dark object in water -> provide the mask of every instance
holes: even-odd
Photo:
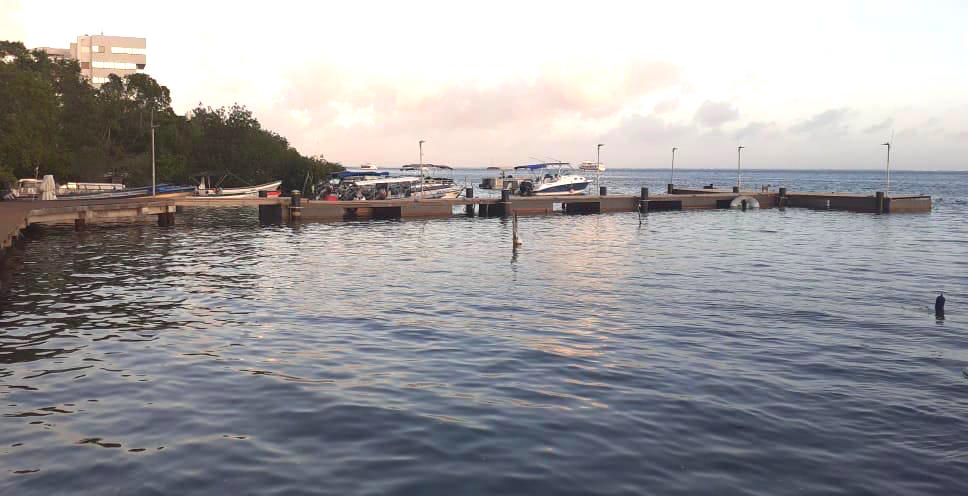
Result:
[[[940,319],[944,319],[944,313],[945,299],[942,291],[936,299],[935,306],[935,310],[936,318]]]

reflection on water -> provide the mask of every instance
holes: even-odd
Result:
[[[435,493],[542,494],[637,493],[953,493],[968,477],[963,418],[966,318],[959,309],[967,291],[964,175],[901,174],[898,183],[942,196],[932,215],[876,215],[799,210],[719,211],[520,218],[524,245],[512,255],[509,222],[497,218],[303,224],[298,227],[259,227],[255,210],[203,210],[181,213],[174,229],[143,225],[95,228],[80,234],[66,228],[44,228],[8,262],[12,272],[0,319],[0,494],[115,493]],[[760,172],[749,181],[825,186],[839,180],[848,187],[877,184],[878,175]],[[608,190],[635,192],[642,183],[665,182],[664,171],[617,172]],[[935,321],[932,301],[942,288],[948,298],[947,321]],[[695,172],[695,184],[711,181]]]

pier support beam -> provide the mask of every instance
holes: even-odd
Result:
[[[465,207],[465,212],[468,217],[473,217],[475,214],[475,208],[473,204],[467,204]],[[465,197],[470,200],[474,198],[474,192],[473,187],[467,187],[465,193]]]
[[[301,194],[301,190],[292,190],[290,198],[289,219],[290,222],[297,222],[301,219],[302,213]]]
[[[259,218],[260,224],[266,225],[273,224],[281,224],[283,220],[282,204],[275,204],[273,205],[259,205]]]
[[[885,201],[884,192],[877,191],[875,195],[875,209],[878,214],[882,214],[885,213]]]
[[[79,231],[77,232],[84,231],[86,228],[86,219],[82,217],[74,220],[75,231]]]
[[[607,194],[607,187],[605,186],[600,186],[599,189],[599,195],[602,196],[606,196]]]
[[[785,208],[787,200],[787,191],[785,187],[780,187],[778,191],[777,204],[777,208]]]
[[[510,195],[511,191],[508,189],[501,189],[501,201],[497,204],[500,216],[509,216],[512,212],[512,204],[510,199]]]
[[[164,212],[157,215],[158,221],[158,225],[162,227],[167,227],[175,225],[175,212]]]

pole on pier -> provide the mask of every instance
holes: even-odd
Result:
[[[732,192],[735,193],[739,193],[739,188],[738,186],[734,186],[732,189]]]
[[[156,175],[155,152],[155,126],[153,122],[153,108],[151,114],[151,120],[150,124],[151,132],[151,156],[152,164],[151,162],[152,170],[152,196],[156,196]],[[93,74],[93,68],[92,71]]]
[[[675,158],[675,154],[677,150],[677,147],[673,147],[672,150],[671,168],[670,179],[670,183],[674,183],[674,174]]]
[[[641,190],[639,204],[639,209],[640,213],[643,212],[647,212],[648,206],[649,189],[646,187],[641,187]]]
[[[600,186],[599,189],[599,195],[602,196],[606,196],[607,194],[607,187],[605,186]]]
[[[884,213],[884,192],[876,192],[875,197],[875,206],[877,213],[881,214]]]
[[[501,205],[501,211],[500,216],[508,216],[511,212],[511,206],[510,195],[511,191],[508,189],[501,189],[501,200],[499,204]]]
[[[891,142],[887,142],[882,144],[882,145],[887,147],[886,173],[886,186],[885,190],[889,195],[890,189],[890,164]]]
[[[778,191],[778,195],[777,202],[779,208],[784,208],[786,201],[786,195],[787,191],[785,187],[780,187]]]
[[[669,183],[668,185],[667,183],[667,193],[670,194],[674,194],[674,185],[673,183]]]
[[[744,199],[741,201],[741,205],[742,211],[746,211],[748,207],[748,200]]]
[[[738,192],[741,185],[741,151],[745,146],[738,146],[737,153],[738,151],[737,160],[737,183],[734,192]]]
[[[468,203],[465,208],[466,215],[470,217],[474,216],[475,212],[473,203]],[[473,187],[467,187],[465,191],[465,197],[469,200],[474,198],[474,192]]]
[[[512,249],[515,253],[519,247],[522,243],[518,235],[518,217],[515,212],[512,219]]]
[[[936,299],[935,304],[935,313],[937,319],[944,320],[945,316],[944,312],[945,300],[944,296],[942,291]]]

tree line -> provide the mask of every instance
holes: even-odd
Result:
[[[215,109],[201,105],[182,116],[171,110],[170,90],[146,74],[111,75],[108,82],[95,89],[81,74],[78,61],[49,57],[43,50],[29,50],[20,42],[0,41],[0,183],[11,184],[17,179],[52,173],[58,182],[75,181],[101,182],[112,175],[125,177],[125,183],[134,186],[151,184],[151,124],[155,124],[156,175],[158,181],[188,185],[191,175],[204,171],[228,172],[252,184],[282,179],[284,189],[302,189],[309,179],[314,182],[342,166],[319,157],[302,156],[284,137],[262,127],[250,110],[238,104]]]

